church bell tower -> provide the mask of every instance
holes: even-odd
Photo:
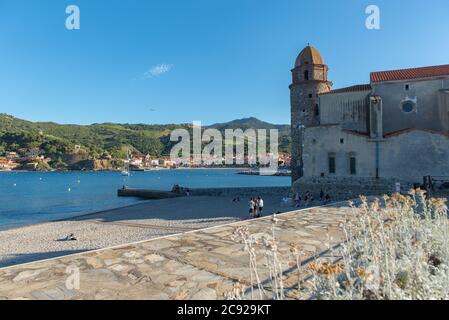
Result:
[[[292,83],[290,86],[291,114],[292,157],[291,167],[292,171],[292,183],[304,175],[303,160],[304,131],[307,127],[319,125],[320,121],[319,94],[329,92],[332,86],[332,82],[328,81],[328,67],[324,62],[318,50],[309,45],[303,49],[297,58],[293,69],[291,70],[292,74]]]

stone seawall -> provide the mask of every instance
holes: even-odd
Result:
[[[409,182],[390,179],[360,178],[324,177],[326,178],[312,178],[302,177],[293,184],[293,192],[299,192],[303,198],[307,191],[311,192],[315,199],[319,198],[321,190],[326,194],[330,195],[332,201],[347,200],[357,198],[361,195],[370,196],[379,196],[385,194],[391,194],[396,192],[396,183],[400,182],[400,189],[403,194],[412,188],[413,184]]]
[[[192,189],[191,192],[191,196],[225,196],[234,197],[238,196],[243,197],[266,196],[268,195],[272,196],[276,196],[283,197],[291,195],[292,191],[291,187],[242,187],[240,188],[214,188]]]

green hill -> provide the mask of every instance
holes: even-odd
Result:
[[[268,135],[270,129],[277,129],[279,132],[279,151],[285,153],[290,153],[291,142],[290,129],[290,125],[277,125],[262,121],[253,117],[248,118],[240,119],[227,122],[214,124],[208,127],[220,130],[224,137],[224,131],[227,129],[240,129],[244,130],[249,129],[266,129]]]
[[[170,134],[172,130],[179,128],[191,130],[191,124],[150,125],[146,124],[121,124],[107,123],[87,125],[65,125],[49,122],[32,122],[16,118],[6,114],[0,114],[0,155],[7,151],[16,151],[21,148],[31,148],[38,147],[44,150],[49,157],[61,160],[64,154],[71,154],[78,144],[81,148],[80,152],[90,158],[97,159],[107,154],[116,159],[122,159],[126,157],[126,153],[128,149],[144,154],[148,153],[155,156],[168,156],[174,143],[170,141]],[[280,152],[288,152],[290,147],[290,129],[288,125],[275,125],[261,121],[255,118],[248,118],[219,124],[215,124],[208,127],[220,130],[240,128],[245,130],[249,128],[266,129],[280,129]]]

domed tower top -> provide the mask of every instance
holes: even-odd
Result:
[[[300,53],[295,61],[295,65],[292,71],[292,85],[303,85],[307,82],[314,81],[325,82],[325,88],[321,88],[319,93],[325,92],[330,90],[332,83],[328,81],[328,67],[325,63],[321,55],[317,49],[308,44]]]
[[[301,52],[298,56],[295,63],[295,68],[300,66],[312,64],[313,65],[324,65],[324,61],[321,56],[321,55],[317,49],[308,44]]]

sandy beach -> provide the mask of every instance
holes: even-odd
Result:
[[[86,251],[109,247],[149,239],[166,235],[181,233],[237,221],[248,216],[248,199],[243,199],[239,202],[233,202],[231,197],[223,197],[201,196],[172,199],[146,201],[128,207],[110,210],[69,219],[0,231],[0,267],[4,267]],[[279,196],[264,197],[265,206],[264,211],[265,215],[280,212],[293,211],[293,207],[281,207]],[[72,232],[76,237],[77,241],[60,241]]]

